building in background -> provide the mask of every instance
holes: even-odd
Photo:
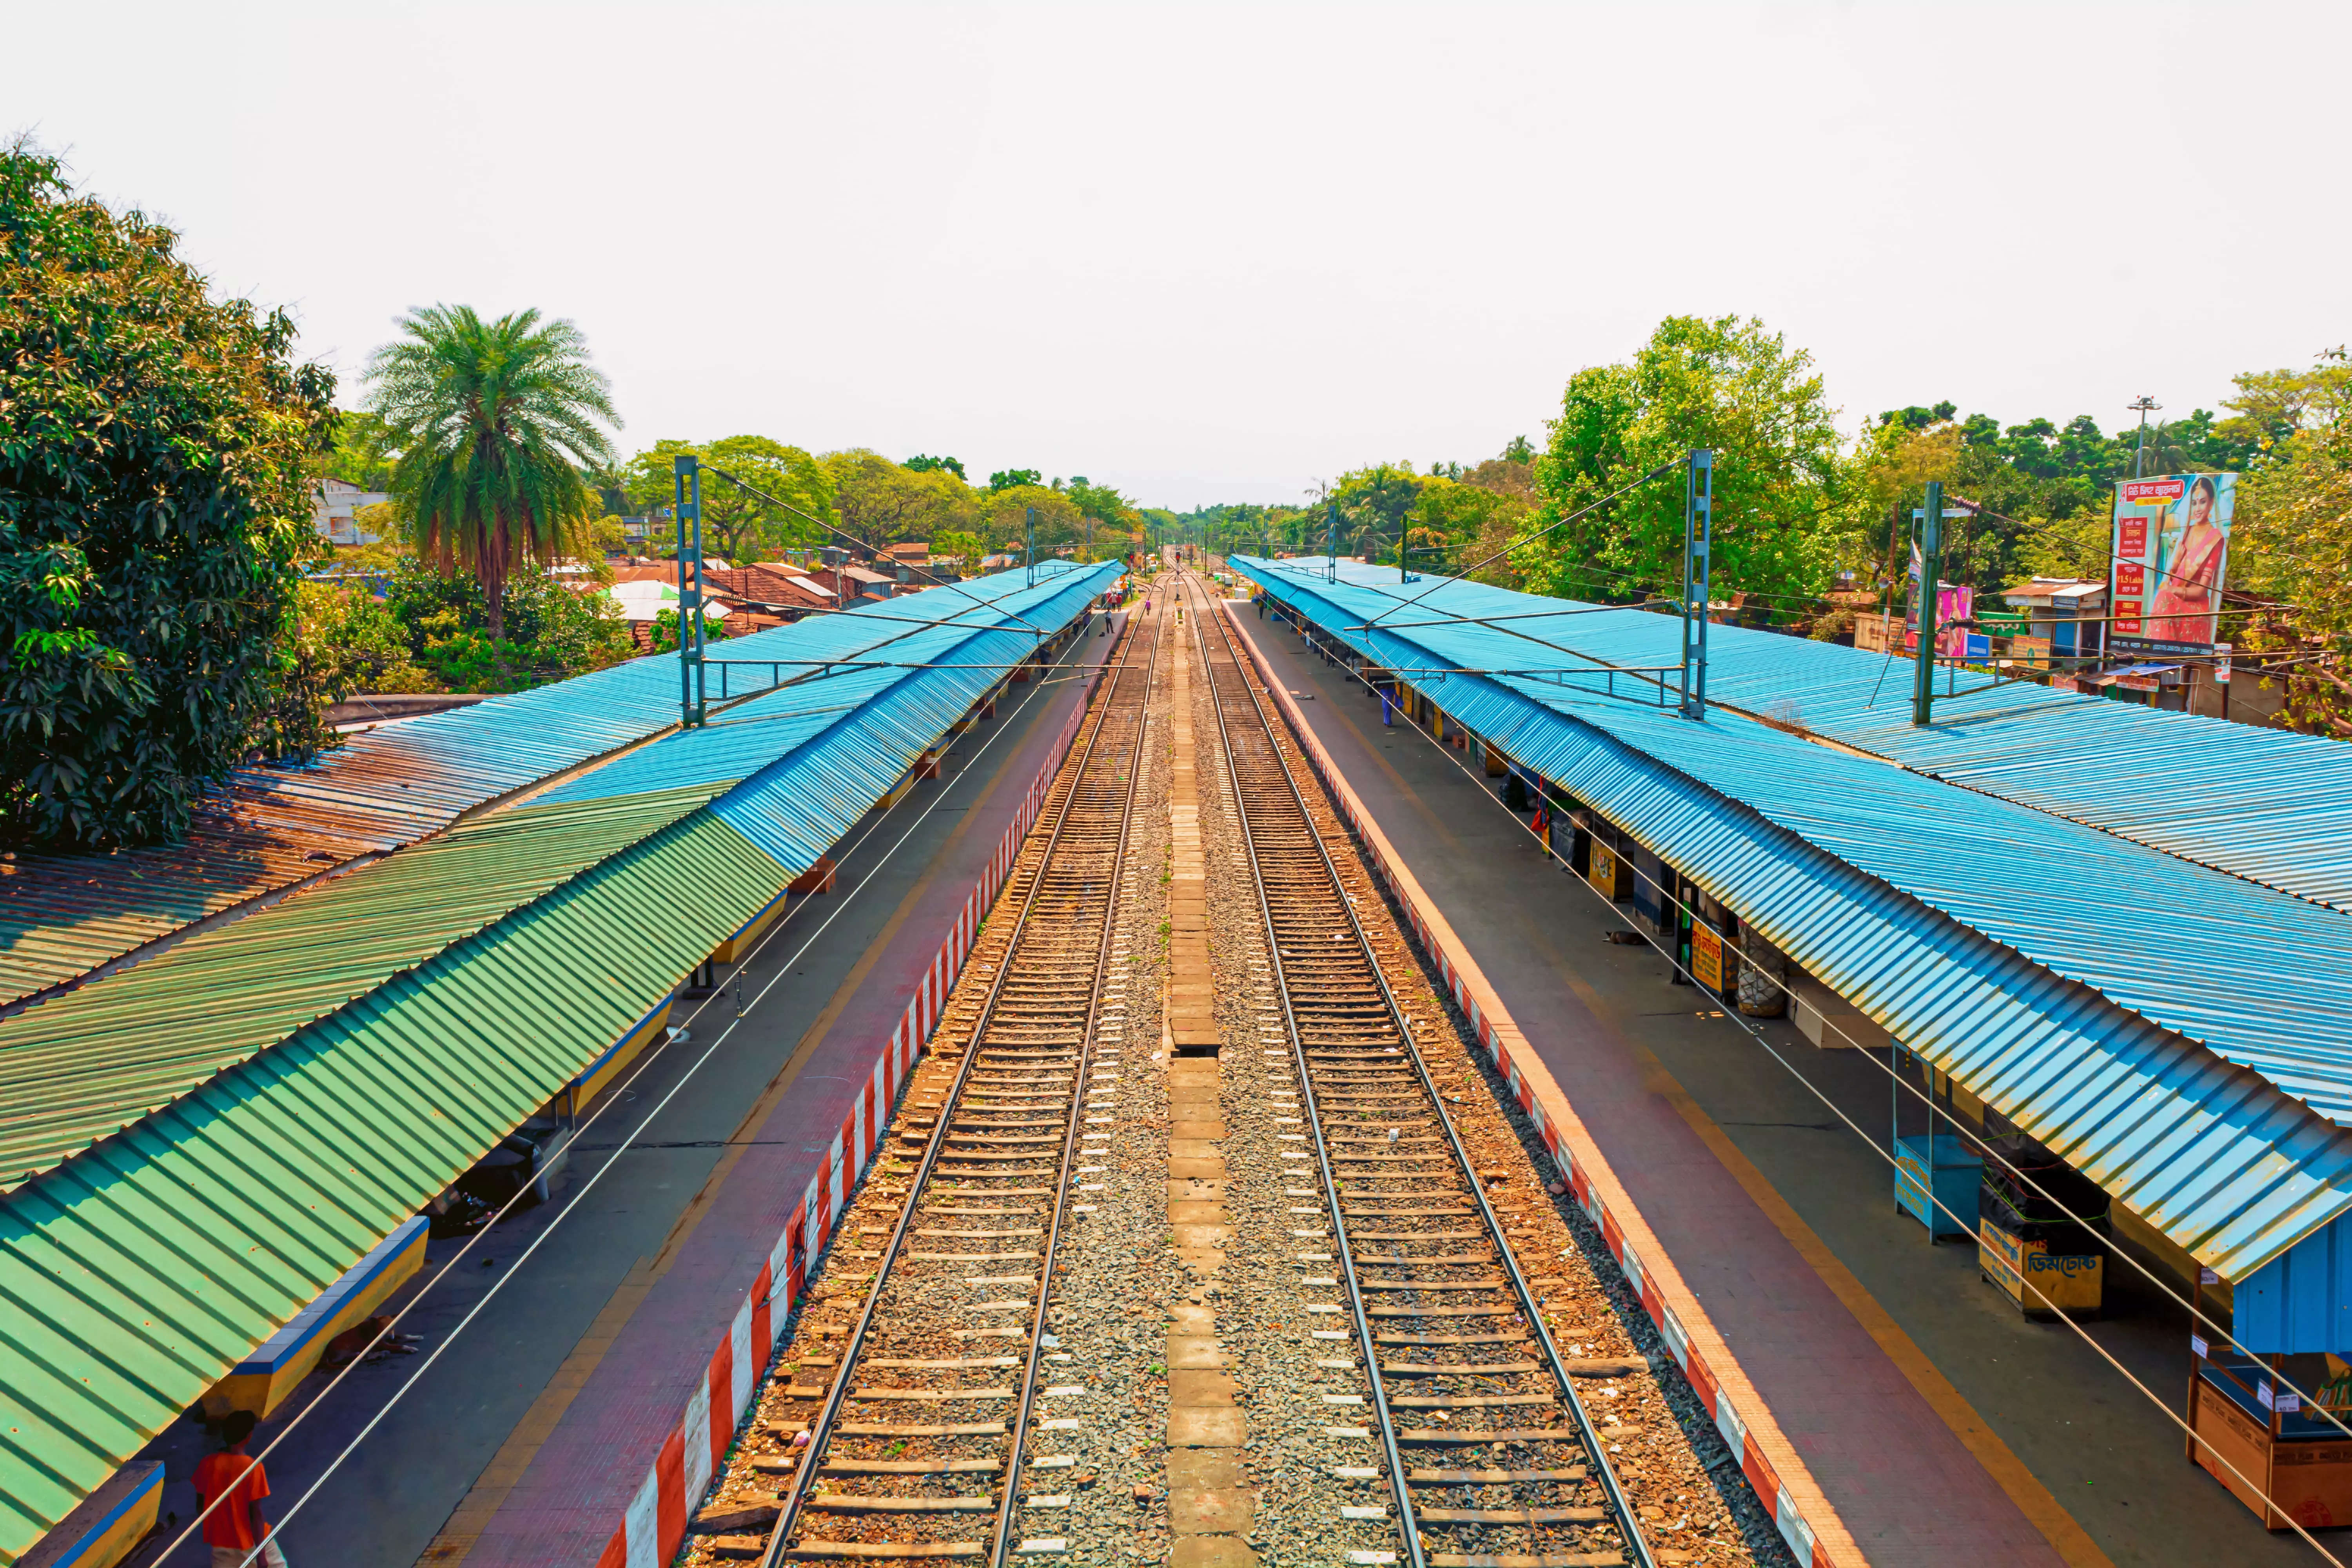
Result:
[[[334,544],[352,546],[379,542],[382,536],[362,529],[357,520],[358,511],[367,507],[384,503],[391,500],[387,492],[366,490],[341,479],[325,478],[316,493],[313,523],[318,533]]]

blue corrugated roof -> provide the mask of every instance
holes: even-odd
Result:
[[[1729,711],[1696,724],[1646,703],[1528,677],[1417,677],[1436,703],[1528,766],[1561,783],[1713,891],[1801,963],[2227,1275],[2237,1278],[2352,1205],[2352,1137],[2328,1122],[2352,1122],[2352,923],[2328,909],[2024,805],[1822,746]],[[1525,640],[1474,624],[1348,632],[1394,602],[1389,595],[1286,563],[1237,560],[1234,565],[1383,665],[1402,669],[1537,668]],[[1559,603],[1508,595],[1517,608],[1557,608]],[[2064,871],[2057,897],[2042,890],[2052,868]],[[2015,884],[1992,879],[2012,864],[2026,869]]]
[[[1084,567],[1056,562],[1039,564],[1036,584],[1003,595],[999,605],[928,627],[853,613],[800,625],[827,633],[825,640],[803,639],[791,648],[793,657],[890,661],[890,668],[868,662],[814,676],[737,706],[706,727],[668,736],[547,792],[547,801],[599,798],[724,780],[732,785],[707,807],[797,875],[827,851],[958,718],[1036,647],[1034,626],[1059,626],[1124,571],[1116,562]],[[931,594],[894,612],[900,616],[935,609]],[[761,657],[714,644],[713,656]]]
[[[1781,720],[1958,784],[2003,796],[2338,909],[2352,910],[2352,744],[2072,693],[1967,671],[1939,671],[1933,725],[1910,725],[1911,661],[1760,630],[1719,625],[1709,627],[1709,698]],[[1520,668],[1578,665],[1552,650],[1572,650],[1621,666],[1669,665],[1678,658],[1679,619],[1652,612],[1600,607],[1428,575],[1400,585],[1395,571],[1341,562],[1339,580],[1379,597],[1367,609],[1395,626],[1458,616],[1488,618],[1480,655]],[[1268,563],[1271,568],[1301,572],[1305,562]]]

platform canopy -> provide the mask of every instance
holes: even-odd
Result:
[[[884,602],[711,646],[713,657],[780,661],[775,670],[734,665],[730,690],[761,692],[713,710],[709,725],[625,744],[654,712],[615,701],[620,752],[581,773],[559,725],[538,782],[428,837],[0,1020],[0,1557],[18,1554],[224,1373],[560,1090],[834,845],[991,689],[1118,578],[1120,566],[1054,563]],[[581,679],[590,691],[503,710],[513,725],[666,684],[672,724],[677,716],[678,659],[667,655]],[[498,703],[463,710],[497,760],[523,754],[530,741],[492,727]]]
[[[2110,793],[2143,802],[2216,795],[2196,759],[2217,746],[2223,780],[2273,779],[2280,794],[2264,855],[2323,838],[2351,747],[2180,717],[2019,686],[1938,701],[1937,727],[1910,730],[1906,666],[1871,695],[1887,663],[1876,656],[1745,628],[1712,626],[1708,694],[1726,698],[1696,723],[1663,700],[1656,667],[1674,663],[1679,621],[1647,611],[1601,609],[1425,575],[1412,583],[1360,563],[1235,559],[1233,564],[1327,637],[1396,674],[1527,769],[1560,785],[1697,883],[1801,964],[2225,1278],[2242,1279],[2352,1206],[2352,918],[2328,903],[2190,857],[2185,807],[2094,821],[2094,768]],[[2020,762],[2016,779],[1998,763],[2037,721],[2077,754],[2072,769]],[[2312,782],[2307,809],[2284,799],[2284,776],[2298,767]],[[2111,747],[2097,742],[2105,710],[2119,716]]]

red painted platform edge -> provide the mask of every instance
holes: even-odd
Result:
[[[1252,658],[1328,792],[1369,851],[1375,870],[1387,882],[1520,1108],[1534,1121],[1572,1194],[1594,1224],[1797,1558],[1807,1568],[1861,1568],[1867,1561],[1599,1150],[1478,968],[1348,784],[1240,618],[1226,607],[1223,614]]]
[[[814,1177],[713,1352],[706,1377],[688,1404],[631,1500],[598,1561],[598,1568],[659,1568],[673,1559],[682,1542],[690,1506],[700,1503],[751,1406],[762,1373],[776,1352],[778,1337],[861,1175],[878,1149],[884,1126],[909,1069],[927,1044],[974,941],[980,922],[995,900],[1085,715],[1102,667],[1096,666],[984,871],[966,899],[833,1143],[825,1164]]]

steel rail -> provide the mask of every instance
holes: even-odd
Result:
[[[1580,1441],[1601,1484],[1614,1522],[1638,1568],[1656,1568],[1655,1561],[1601,1439],[1564,1364],[1532,1292],[1420,1052],[1412,1029],[1315,822],[1257,687],[1221,612],[1217,621],[1226,654],[1266,736],[1269,748],[1338,899],[1337,905],[1376,984],[1419,1084],[1505,1271],[1509,1289],[1542,1353],[1543,1362],[1572,1416],[1575,1436]],[[1258,884],[1262,909],[1267,910],[1268,933],[1286,1021],[1298,1062],[1302,1098],[1316,1123],[1316,1143],[1339,1245],[1337,1252],[1347,1271],[1348,1287],[1391,1465],[1409,1562],[1421,1568],[1426,1562],[1396,1445],[1377,1352],[1361,1304],[1361,1292],[1318,1113],[1313,1109],[1313,1086],[1280,965],[1279,948],[1262,879]],[[1248,812],[1235,773],[1236,807],[1247,831]],[[1221,735],[1227,735],[1219,700]]]
[[[808,1424],[809,1440],[793,1468],[761,1561],[761,1568],[777,1568],[793,1547],[814,1477],[822,1466],[882,1300],[945,1144],[1029,925],[1102,737],[1117,709],[1120,687],[1133,671],[1135,640],[1143,631],[1130,623],[1099,712],[1087,731],[1085,749],[1072,770],[999,964],[974,1022],[966,1049],[907,1190],[907,1199],[880,1257],[859,1315],[844,1345],[825,1398]],[[1017,1394],[1016,1419],[1008,1425],[1008,1449],[991,1562],[1002,1562],[1005,1536],[1021,1491],[1021,1451],[1035,1387],[1054,1251],[1050,1241],[1041,1268],[1024,1382]],[[1084,1115],[1084,1083],[1117,901],[1116,862],[1106,897],[1103,933],[1067,1116],[1062,1168],[1056,1175],[1051,1240],[1057,1243],[1070,1189],[1071,1155]],[[1150,632],[1150,655],[1144,665],[1119,836],[1122,852],[1131,821],[1149,719],[1148,705],[1157,667],[1161,625],[1155,624]]]
[[[1317,1099],[1291,996],[1290,986],[1249,812],[1243,803],[1243,780],[1234,751],[1230,727],[1200,615],[1196,610],[1193,627],[1218,722],[1219,737],[1234,794],[1235,811],[1266,936],[1270,967],[1286,1033],[1297,1068],[1304,1117],[1313,1134],[1324,1194],[1347,1285],[1346,1300],[1369,1364],[1373,1358],[1371,1335],[1345,1228]],[[1402,1456],[1376,1365],[1367,1365],[1391,1492],[1399,1511],[1409,1568],[1427,1568],[1417,1534],[1410,1522],[1412,1504]]]

